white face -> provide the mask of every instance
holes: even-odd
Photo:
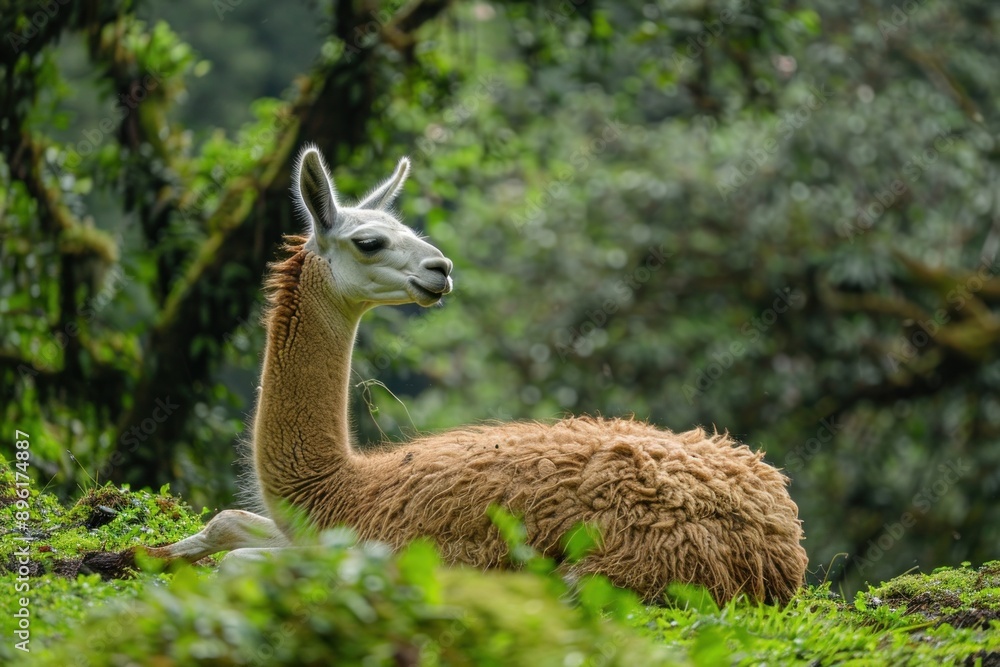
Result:
[[[312,233],[305,247],[328,260],[338,294],[366,310],[374,306],[416,303],[424,307],[433,305],[452,290],[452,263],[436,248],[422,239],[393,215],[389,208],[405,181],[409,168],[409,160],[401,159],[392,177],[370,193],[355,208],[338,205],[334,185],[320,153],[315,147],[307,147],[299,157],[295,175],[299,201],[312,219]]]

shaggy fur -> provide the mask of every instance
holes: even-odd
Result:
[[[694,430],[678,434],[633,420],[574,418],[548,424],[528,422],[464,428],[369,452],[352,449],[347,405],[352,351],[361,314],[376,305],[415,302],[430,306],[451,290],[451,261],[385,211],[404,182],[410,164],[403,158],[392,176],[354,208],[341,207],[321,154],[310,146],[297,164],[298,202],[312,220],[312,236],[289,238],[289,258],[272,265],[268,279],[267,343],[253,428],[252,457],[257,489],[272,519],[236,510],[222,511],[197,534],[168,546],[148,550],[155,557],[193,561],[221,550],[233,550],[227,558],[251,558],[294,544],[289,505],[316,529],[348,524],[364,539],[379,540],[398,548],[420,535],[435,539],[447,561],[485,568],[506,566],[507,546],[486,515],[492,503],[524,518],[528,542],[542,554],[560,559],[560,538],[581,521],[598,526],[601,544],[580,562],[563,566],[567,574],[600,573],[654,602],[672,580],[705,584],[720,603],[742,594],[758,600],[786,602],[803,582],[807,560],[796,506],[787,494],[787,479],[754,452],[723,435]]]
[[[305,511],[315,527],[349,524],[365,539],[381,540],[397,548],[420,535],[434,537],[447,561],[486,568],[504,566],[507,547],[485,514],[492,502],[524,517],[529,543],[546,556],[560,556],[560,538],[578,522],[590,522],[600,527],[603,545],[583,561],[569,568],[573,573],[598,572],[654,601],[670,581],[696,582],[707,586],[720,603],[744,592],[754,599],[784,602],[802,585],[807,562],[797,508],[786,491],[787,479],[755,453],[724,435],[708,435],[700,429],[677,434],[632,420],[573,418],[552,424],[516,423],[460,429],[371,453],[353,452],[347,431],[347,379],[356,324],[312,294],[310,287],[327,281],[323,265],[294,239],[291,257],[271,268],[267,350],[255,435],[255,461],[265,501],[275,517],[283,500]]]

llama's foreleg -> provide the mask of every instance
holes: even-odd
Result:
[[[217,552],[251,548],[272,548],[287,547],[292,544],[271,519],[241,510],[224,510],[210,520],[199,533],[167,546],[145,549],[150,556],[169,561],[183,560],[193,562]]]
[[[316,547],[300,546],[280,546],[276,547],[250,547],[233,550],[226,554],[222,560],[221,567],[227,570],[247,562],[255,562],[262,561],[278,553],[287,551],[290,549],[307,549]]]

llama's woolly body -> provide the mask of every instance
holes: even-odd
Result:
[[[803,581],[807,562],[796,508],[786,491],[787,479],[755,453],[725,436],[696,430],[677,434],[631,420],[576,418],[551,424],[515,423],[460,429],[367,453],[353,450],[347,411],[352,350],[361,315],[375,305],[409,303],[431,306],[451,290],[451,261],[385,211],[407,176],[408,163],[402,159],[394,175],[353,208],[342,208],[320,153],[311,147],[302,153],[296,172],[300,203],[313,223],[310,237],[291,239],[289,258],[272,266],[268,282],[267,342],[253,427],[252,457],[259,493],[274,520],[238,510],[220,512],[199,534],[149,552],[160,558],[196,560],[219,550],[233,550],[230,557],[253,558],[294,543],[288,506],[304,513],[313,527],[350,526],[364,539],[377,539],[398,548],[420,535],[435,539],[447,561],[483,567],[505,567],[507,547],[486,514],[493,503],[524,518],[528,543],[545,555],[560,558],[562,536],[581,521],[597,526],[602,534],[599,546],[579,563],[564,565],[570,574],[600,573],[654,601],[671,580],[704,584],[720,602],[744,592],[755,599],[786,601]]]
[[[787,479],[750,449],[720,434],[709,436],[700,429],[677,434],[631,420],[576,418],[549,424],[522,422],[459,429],[371,452],[359,453],[349,448],[346,421],[325,421],[307,407],[323,399],[326,416],[335,416],[346,402],[346,387],[338,367],[348,363],[353,337],[350,322],[343,322],[301,285],[326,282],[310,274],[325,271],[325,264],[296,244],[289,259],[274,266],[270,280],[269,344],[255,440],[259,449],[256,463],[266,500],[276,512],[283,502],[305,511],[314,526],[350,525],[363,538],[383,541],[398,547],[419,536],[434,537],[447,561],[485,567],[506,566],[506,545],[485,512],[493,502],[524,518],[528,543],[547,556],[560,556],[560,538],[580,521],[599,526],[603,544],[572,571],[605,573],[614,583],[635,589],[647,599],[655,599],[671,580],[705,584],[720,601],[744,592],[758,599],[786,600],[804,579],[806,561],[797,509],[786,491]],[[282,442],[273,440],[271,413],[280,427]],[[302,415],[297,428],[289,428],[288,414]],[[338,392],[321,389],[333,378]]]
[[[528,543],[544,554],[558,558],[562,553],[560,538],[580,521],[599,526],[603,544],[573,571],[598,572],[652,600],[672,581],[698,582],[707,586],[720,601],[744,592],[757,599],[787,600],[802,582],[806,565],[796,507],[785,492],[786,479],[754,452],[723,435],[707,436],[701,429],[676,434],[634,421],[576,418],[552,424],[516,423],[459,430],[413,441],[400,448],[355,456],[357,484],[335,477],[320,484],[311,497],[310,515],[318,525],[350,524],[365,538],[384,541],[398,547],[423,534],[435,537],[447,561],[485,567],[504,566],[507,560],[507,547],[486,516],[486,509],[492,502],[524,517]],[[323,499],[335,496],[351,498],[350,504],[332,513]]]

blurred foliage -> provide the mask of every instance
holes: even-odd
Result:
[[[909,569],[995,558],[1000,547],[1000,405],[997,138],[1000,89],[996,84],[998,8],[984,0],[797,4],[763,0],[707,0],[646,2],[422,3],[410,14],[362,2],[296,3],[280,12],[259,1],[226,4],[100,2],[60,4],[50,16],[41,3],[7,1],[0,22],[5,39],[0,74],[0,268],[0,395],[3,425],[32,433],[32,470],[66,494],[84,476],[67,449],[93,477],[155,486],[167,482],[195,504],[228,505],[235,489],[233,443],[244,436],[263,338],[258,324],[261,274],[280,237],[302,227],[288,199],[289,158],[303,141],[316,141],[331,159],[340,191],[359,196],[406,152],[415,164],[400,210],[455,262],[456,292],[440,310],[380,309],[368,317],[359,336],[355,417],[361,442],[488,419],[551,418],[567,413],[631,414],[677,430],[699,423],[731,431],[788,471],[805,526],[814,577],[851,590]]]
[[[233,572],[225,572],[207,585],[200,575],[186,569],[175,574],[169,588],[155,590],[129,607],[95,614],[66,641],[41,657],[43,664],[73,665],[81,655],[89,665],[144,664],[160,659],[180,664],[209,664],[328,665],[333,658],[338,664],[391,665],[564,665],[567,657],[604,655],[606,665],[663,664],[671,653],[582,608],[571,608],[544,589],[545,580],[528,574],[485,575],[475,570],[439,571],[434,547],[417,542],[395,558],[385,546],[374,544],[347,550],[348,535],[327,535],[325,549],[311,553],[288,552],[272,562],[254,563]]]

